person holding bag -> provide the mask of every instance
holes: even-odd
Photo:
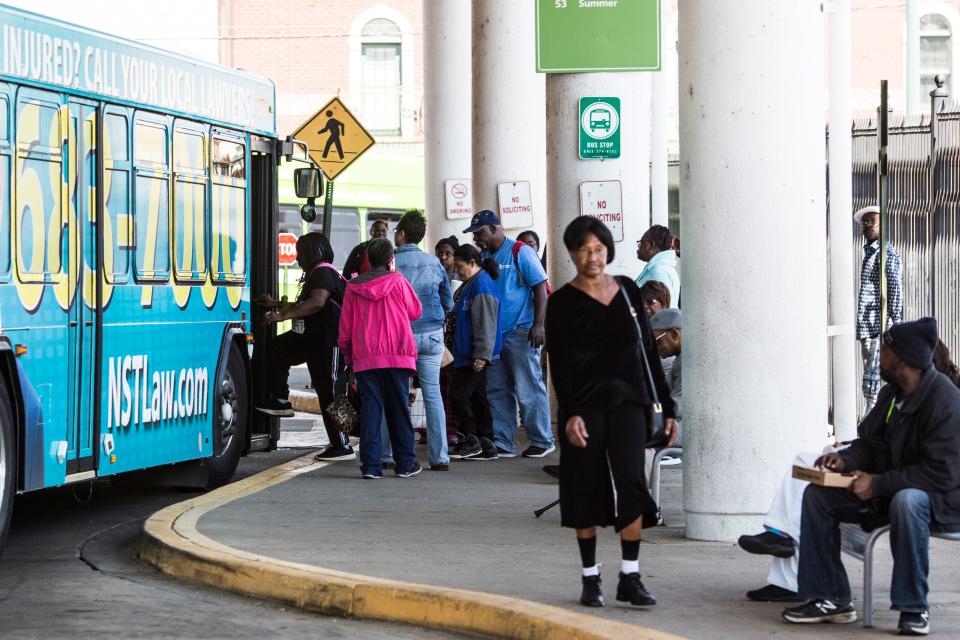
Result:
[[[614,258],[614,243],[609,229],[594,217],[580,216],[568,225],[562,238],[578,274],[549,298],[546,321],[546,343],[557,401],[561,449],[560,466],[561,525],[575,529],[582,563],[582,605],[604,606],[599,569],[596,559],[596,527],[613,524],[621,539],[622,560],[616,599],[642,607],[657,604],[643,584],[639,571],[639,544],[643,524],[655,525],[657,508],[647,489],[644,471],[644,449],[658,439],[669,445],[676,433],[674,408],[638,287],[628,278],[608,276],[604,269]]]
[[[337,344],[340,315],[347,283],[333,265],[334,252],[328,239],[321,232],[310,232],[301,236],[296,243],[298,265],[303,271],[296,303],[288,306],[266,294],[258,298],[253,302],[271,310],[264,315],[264,323],[271,324],[292,320],[291,330],[276,336],[268,353],[270,397],[256,409],[260,412],[281,417],[290,417],[295,414],[289,402],[288,376],[290,367],[306,362],[318,398],[330,444],[316,459],[324,461],[339,461],[354,460],[356,456],[340,423],[330,411],[335,397],[335,384],[343,374],[343,363]]]

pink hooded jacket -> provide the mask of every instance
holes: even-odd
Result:
[[[416,370],[417,348],[410,325],[411,321],[418,319],[422,311],[421,303],[412,287],[401,273],[372,270],[353,279],[347,285],[340,317],[338,344],[344,355],[346,363],[352,365],[354,372],[388,368]]]

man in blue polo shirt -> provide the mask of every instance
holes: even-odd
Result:
[[[499,266],[500,274],[496,282],[501,296],[501,328],[503,339],[501,359],[489,366],[487,377],[487,389],[494,425],[495,444],[501,457],[516,457],[517,405],[520,398],[520,411],[530,445],[523,453],[524,457],[541,458],[555,450],[547,393],[540,362],[540,352],[545,339],[544,325],[547,302],[547,277],[535,252],[528,246],[506,237],[499,218],[493,211],[483,210],[473,216],[470,226],[463,233],[473,233],[473,240],[485,257],[492,256]],[[514,252],[514,244],[520,244],[520,251]]]

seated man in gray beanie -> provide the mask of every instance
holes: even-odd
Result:
[[[673,308],[667,308],[656,313],[650,320],[650,326],[656,341],[659,354],[662,359],[674,357],[671,368],[667,374],[667,379],[674,404],[676,417],[678,425],[676,438],[673,446],[682,447],[682,436],[681,399],[682,395],[681,374],[681,355],[682,325],[681,310]]]
[[[799,595],[809,601],[783,611],[784,620],[795,623],[827,622],[848,623],[857,620],[846,572],[840,558],[840,522],[855,522],[871,529],[889,522],[891,549],[894,561],[891,589],[892,609],[900,611],[899,630],[900,635],[926,635],[929,631],[928,581],[928,551],[930,530],[960,531],[960,400],[960,390],[931,364],[938,341],[937,324],[932,317],[893,326],[883,335],[880,358],[881,377],[888,383],[876,406],[860,425],[860,436],[848,448],[818,457],[816,466],[833,471],[853,473],[855,479],[848,490],[809,485],[803,495],[798,579]]]

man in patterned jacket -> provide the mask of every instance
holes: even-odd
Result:
[[[864,417],[875,404],[880,385],[879,358],[881,332],[903,321],[902,268],[901,257],[888,241],[886,248],[887,303],[886,327],[881,328],[880,243],[880,212],[877,206],[867,206],[854,213],[854,220],[861,225],[865,241],[857,309],[856,337],[860,341],[863,360],[863,374],[862,389],[865,401]]]

